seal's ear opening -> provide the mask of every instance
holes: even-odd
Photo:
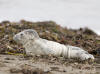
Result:
[[[28,29],[27,32],[29,34],[34,37],[32,37],[30,38],[38,39],[39,37],[38,33],[34,30],[32,29]]]

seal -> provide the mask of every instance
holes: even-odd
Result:
[[[25,30],[21,32],[17,33],[19,34],[14,35],[13,39],[17,42],[17,43],[22,44],[25,49],[27,54],[38,55],[49,55],[58,56],[62,56],[66,58],[77,58],[81,60],[85,60],[92,59],[94,60],[94,56],[91,54],[90,54],[86,51],[81,48],[69,45],[66,45],[62,44],[52,41],[40,38],[38,34],[35,30],[31,29],[26,29],[28,30]]]

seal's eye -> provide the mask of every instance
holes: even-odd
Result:
[[[23,34],[20,35],[23,36]]]

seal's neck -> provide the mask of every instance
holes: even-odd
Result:
[[[23,42],[23,46],[25,47],[33,44],[38,40],[41,38],[37,38],[39,39],[30,39]]]

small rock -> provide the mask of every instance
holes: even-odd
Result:
[[[10,69],[10,72],[13,73],[20,73],[21,71],[22,70],[15,68]]]

